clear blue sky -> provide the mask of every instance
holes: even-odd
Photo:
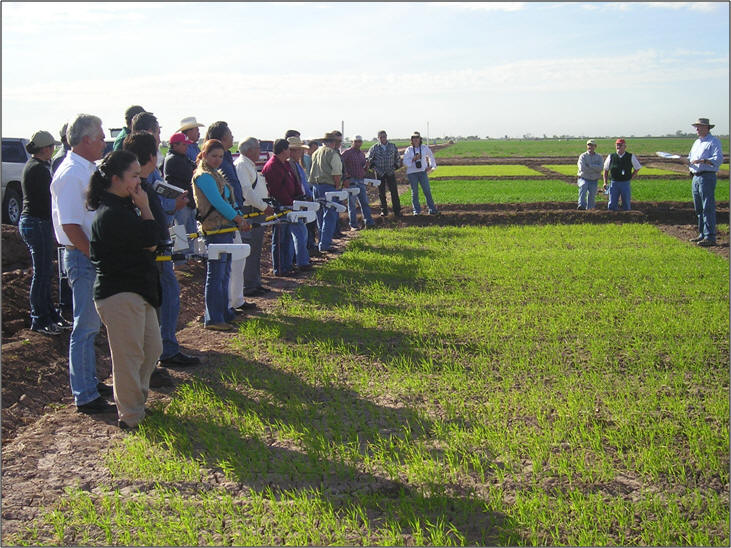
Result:
[[[289,128],[301,129],[304,138],[317,137],[345,122],[346,137],[358,133],[370,140],[383,127],[395,138],[430,126],[430,135],[520,136],[524,134],[637,135],[692,131],[690,124],[699,116],[710,117],[718,135],[729,132],[729,3],[715,3],[249,3],[36,3],[2,2],[2,136],[29,136],[40,128],[56,134],[62,123],[81,111],[101,116],[105,128],[122,127],[124,109],[137,103],[159,116],[164,140],[177,129],[180,118],[193,115],[206,125],[218,120],[227,120],[237,140],[249,135],[265,138],[279,137]]]

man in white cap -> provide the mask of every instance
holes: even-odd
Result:
[[[723,161],[723,155],[720,140],[709,132],[716,125],[710,124],[709,118],[699,118],[693,125],[699,138],[693,144],[687,160],[692,179],[692,193],[695,210],[698,221],[698,236],[689,240],[705,247],[716,245],[716,226],[715,193],[717,178],[717,172]]]
[[[578,190],[578,204],[577,209],[582,210],[593,209],[595,208],[598,180],[602,176],[604,160],[601,155],[596,153],[596,141],[590,138],[586,143],[587,150],[579,156],[577,164],[578,170],[578,178],[577,182]]]
[[[194,163],[197,161],[197,157],[200,152],[200,149],[198,145],[198,141],[200,137],[200,127],[204,127],[204,124],[198,123],[195,117],[192,116],[181,119],[181,125],[178,131],[184,134],[192,142],[188,146],[186,153],[187,157]]]

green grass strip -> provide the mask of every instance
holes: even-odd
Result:
[[[434,154],[438,158],[506,157],[538,157],[573,156],[577,157],[586,150],[585,139],[545,139],[535,140],[513,139],[485,139],[477,141],[459,141],[452,145],[440,150]],[[683,156],[687,156],[696,137],[670,138],[654,137],[646,138],[627,138],[628,151],[640,155],[654,155],[659,151],[679,154]],[[604,156],[615,150],[615,138],[597,138],[597,152]],[[724,136],[721,140],[723,151],[729,151],[729,138]]]
[[[510,203],[560,202],[575,201],[578,192],[577,187],[558,180],[520,180],[498,181],[462,180],[432,180],[430,184],[433,198],[437,204]],[[633,202],[650,201],[692,201],[690,183],[688,179],[676,180],[647,180],[638,179],[631,184],[631,198]],[[719,184],[716,189],[716,201],[729,201],[729,189],[727,185]],[[411,194],[408,190],[401,194],[403,203],[409,203]],[[603,195],[600,194],[598,200],[603,201]],[[423,203],[423,194],[419,198]],[[601,183],[599,187],[601,193]]]
[[[549,164],[542,167],[555,171],[564,175],[573,176],[577,176],[577,166],[574,164]],[[639,171],[639,176],[646,175],[685,175],[685,173],[679,173],[675,171],[655,168],[644,167]]]
[[[438,166],[436,170],[430,174],[430,178],[445,178],[457,176],[474,176],[485,177],[508,176],[542,176],[543,174],[526,166],[520,165],[467,165],[459,166]]]

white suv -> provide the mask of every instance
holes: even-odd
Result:
[[[2,138],[2,223],[17,225],[22,211],[22,197],[21,180],[25,165],[30,158],[30,154],[26,151],[27,139],[21,138]]]

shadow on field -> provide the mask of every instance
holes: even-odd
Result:
[[[409,458],[410,447],[415,443],[429,445],[433,422],[410,408],[379,405],[362,398],[357,392],[339,387],[318,387],[310,385],[297,376],[232,354],[213,353],[210,366],[198,372],[190,382],[205,399],[206,410],[178,415],[169,406],[167,411],[152,410],[145,421],[144,431],[148,438],[187,459],[199,461],[211,471],[202,488],[223,488],[245,498],[250,488],[277,500],[285,500],[293,496],[316,497],[331,505],[336,515],[348,515],[349,511],[360,508],[369,528],[399,529],[405,544],[413,544],[417,534],[426,534],[423,542],[440,544],[450,537],[452,542],[459,542],[461,536],[467,545],[516,544],[520,540],[509,518],[498,512],[485,511],[485,502],[473,497],[462,488],[430,481],[426,473],[418,489],[405,483],[399,475],[400,464]],[[258,437],[246,432],[245,421],[225,420],[224,409],[240,418],[253,417],[274,429],[285,432],[285,440],[273,435]],[[434,460],[442,460],[443,451],[433,448],[428,451]],[[383,451],[390,455],[386,463],[374,461]],[[429,531],[441,529],[444,535],[429,539]],[[221,482],[224,473],[237,484]],[[434,529],[429,524],[443,524]],[[333,452],[341,456],[332,459]]]

